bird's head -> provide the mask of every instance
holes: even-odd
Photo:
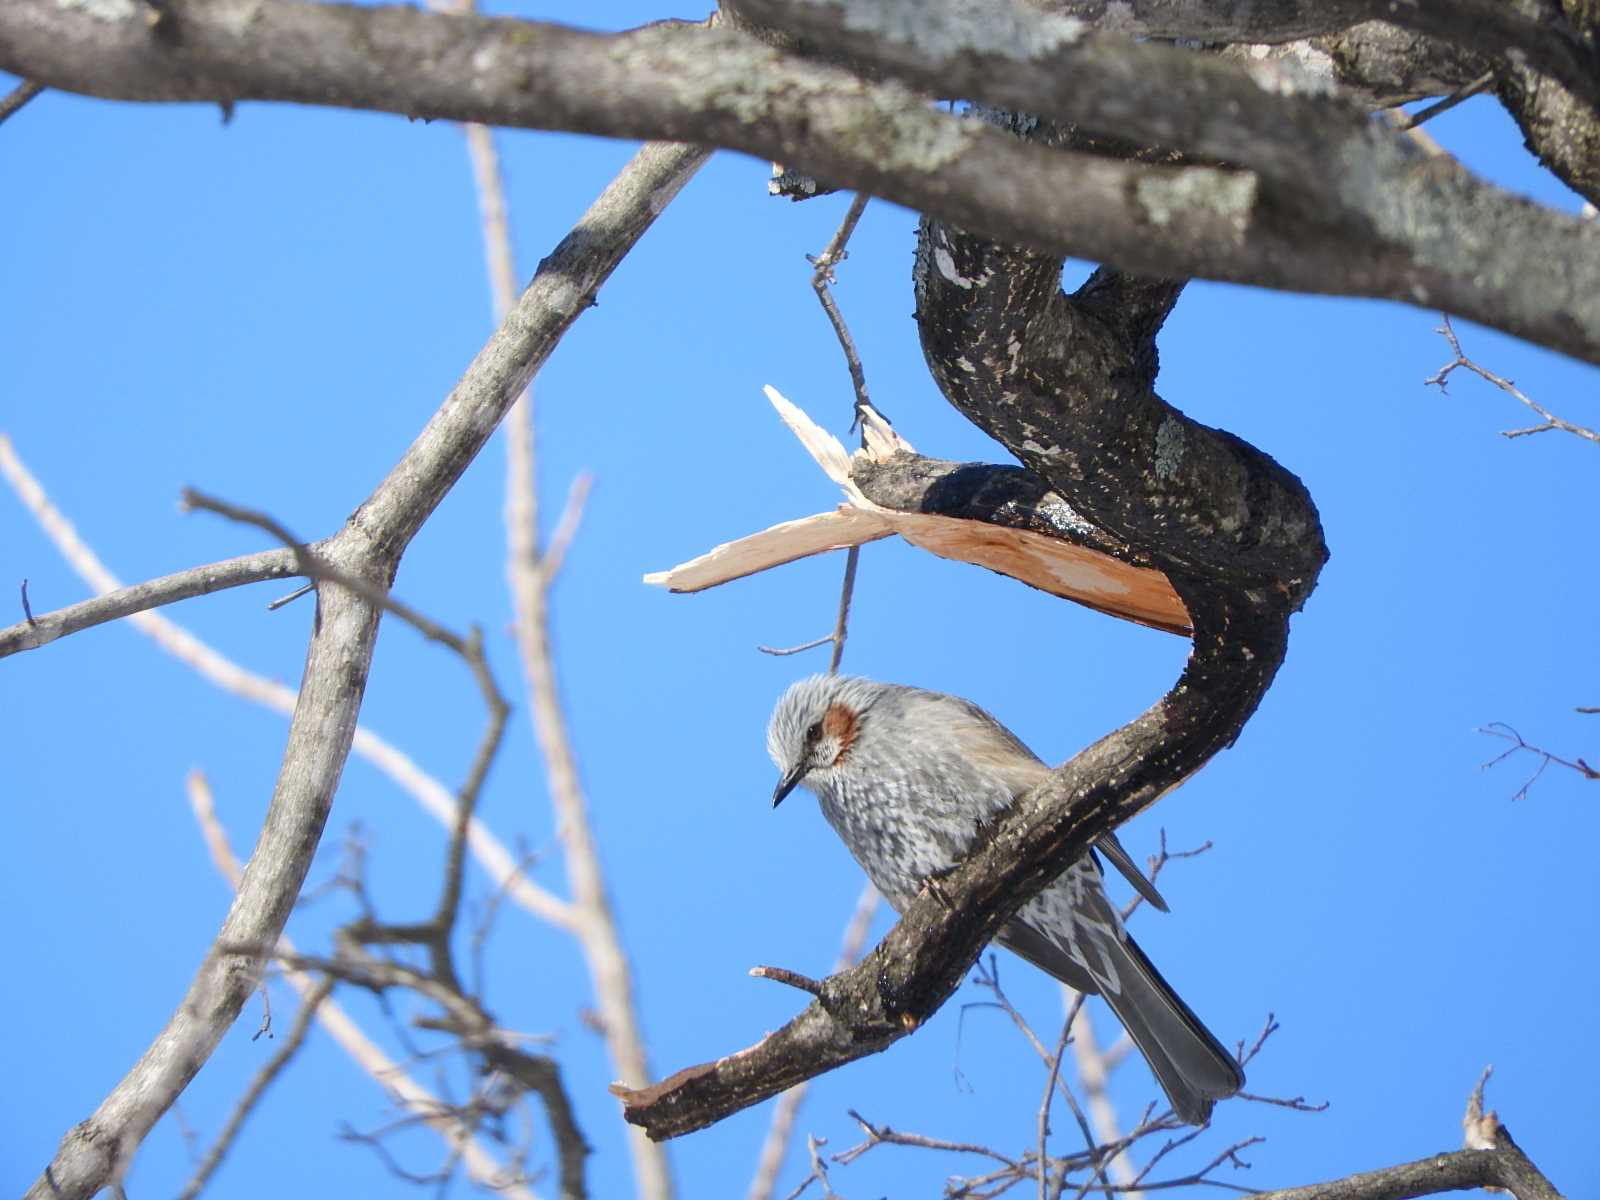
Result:
[[[780,699],[770,719],[767,736],[768,752],[781,774],[773,796],[774,808],[801,782],[841,767],[863,732],[865,715],[880,685],[856,677],[817,675],[794,683]]]

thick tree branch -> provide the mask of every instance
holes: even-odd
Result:
[[[1185,417],[1155,394],[1143,366],[1144,338],[1103,322],[1096,307],[1060,293],[1060,259],[996,245],[938,222],[923,221],[916,272],[919,326],[930,367],[949,400],[1015,454],[1095,525],[1137,548],[1168,574],[1187,603],[1180,577],[1189,572],[1227,590],[1272,589],[1294,610],[1312,587],[1326,555],[1316,511],[1299,480],[1248,443]]]
[[[953,70],[976,57],[986,65],[967,81],[974,94],[1071,119],[1079,104],[1118,116],[1114,133],[1205,157],[1230,159],[1262,173],[1148,166],[1016,144],[975,123],[932,111],[911,91],[789,56],[733,29],[655,27],[607,37],[544,24],[425,12],[255,0],[168,0],[153,27],[137,0],[118,0],[92,10],[40,0],[0,5],[0,66],[76,92],[141,100],[285,100],[626,137],[668,137],[736,148],[939,215],[997,238],[1104,261],[1153,275],[1199,275],[1282,288],[1386,297],[1450,310],[1591,361],[1600,361],[1600,230],[1514,198],[1460,171],[1423,170],[1415,152],[1387,131],[1356,124],[1338,102],[1306,93],[1306,79],[1270,62],[1249,69],[1164,47],[1100,38],[1090,43],[1107,64],[1065,97],[1039,66],[1060,54],[1075,63],[1076,25],[1017,9],[1010,40],[963,41],[969,30],[935,48],[921,70]],[[852,28],[850,50],[865,57],[890,56],[904,49],[885,33]],[[1221,120],[1206,105],[1231,98],[1246,105]],[[1165,80],[1161,90],[1127,86],[1154,73]]]
[[[1198,40],[1211,43],[1275,44],[1341,33],[1363,22],[1391,21],[1416,34],[1437,39],[1468,52],[1500,55],[1513,48],[1536,68],[1574,82],[1594,96],[1596,57],[1553,0],[1411,0],[1403,5],[1384,0],[1274,0],[1270,3],[1238,0],[1028,0],[1031,7],[1084,20],[1108,30],[1139,37]]]

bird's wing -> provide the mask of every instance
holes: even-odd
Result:
[[[1171,910],[1153,883],[1137,866],[1114,833],[1108,832],[1096,841],[1095,846],[1135,889],[1142,897],[1158,910],[1165,913]]]
[[[1020,797],[1050,774],[1050,769],[1014,734],[978,705],[953,697],[938,697],[955,707],[963,719],[947,721],[965,758],[979,768],[1000,775],[1015,797]],[[1168,904],[1154,885],[1139,868],[1112,832],[1098,838],[1094,845],[1144,899],[1163,913],[1170,911]]]

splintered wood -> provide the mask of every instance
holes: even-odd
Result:
[[[671,569],[644,575],[644,581],[677,592],[695,592],[816,554],[874,541],[894,534],[940,557],[984,567],[1050,593],[1120,618],[1178,634],[1190,632],[1189,616],[1164,573],[1123,561],[1075,538],[1071,522],[1063,525],[1059,537],[971,519],[891,509],[871,501],[851,477],[852,454],[771,386],[763,389],[780,416],[825,473],[843,490],[846,501],[834,510],[783,523],[725,544]],[[881,462],[915,451],[875,411],[866,406],[862,416],[866,446],[854,455]]]

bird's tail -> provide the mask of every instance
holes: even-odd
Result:
[[[1235,1057],[1225,1049],[1163,978],[1131,937],[1125,937],[1104,948],[1113,957],[1120,986],[1116,992],[1104,987],[1101,993],[1149,1064],[1178,1117],[1188,1124],[1202,1125],[1209,1119],[1214,1101],[1234,1095],[1244,1085],[1244,1075]]]
[[[1023,919],[1014,919],[1003,928],[997,940],[1067,985],[1081,991],[1102,994],[1148,1063],[1179,1118],[1189,1124],[1205,1124],[1215,1101],[1233,1095],[1244,1085],[1244,1075],[1236,1059],[1223,1047],[1168,984],[1121,925],[1103,892],[1095,888],[1085,899],[1087,907],[1077,910],[1079,946],[1044,934]]]

